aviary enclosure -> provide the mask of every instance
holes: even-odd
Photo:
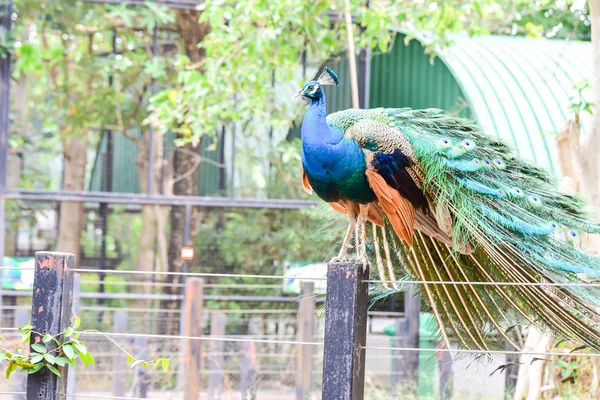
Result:
[[[197,19],[196,1],[73,1],[76,7],[106,14],[107,26],[87,27],[85,13],[65,26],[60,16],[71,12],[63,5],[49,3],[43,11],[31,11],[23,1],[18,9],[39,19],[40,30],[25,26],[28,16],[15,13],[11,0],[1,4],[3,35],[25,43],[26,35],[37,37],[47,52],[40,59],[48,81],[37,81],[39,75],[14,63],[6,46],[0,64],[0,191],[1,329],[5,346],[21,347],[23,332],[53,346],[44,336],[64,334],[75,316],[93,363],[77,348],[82,361],[59,377],[50,370],[30,375],[17,371],[0,383],[0,398],[21,399],[37,394],[39,398],[155,399],[282,399],[499,398],[514,391],[519,353],[509,349],[488,355],[468,350],[450,352],[439,344],[435,325],[421,309],[419,299],[411,290],[373,304],[368,302],[367,289],[375,283],[358,264],[339,264],[326,268],[342,228],[327,211],[314,216],[317,205],[303,194],[295,171],[299,161],[288,148],[297,144],[297,127],[255,126],[224,122],[197,143],[178,143],[184,132],[155,133],[153,122],[144,121],[151,96],[162,89],[163,76],[151,69],[183,49],[190,59],[203,56],[185,47],[206,32],[179,27],[163,14],[173,12]],[[51,63],[48,58],[62,38],[81,54],[71,72]],[[360,105],[367,106],[370,85],[366,49],[359,58]],[[306,78],[319,68],[306,53],[299,59],[298,76]],[[148,9],[149,19],[127,24],[127,9]],[[56,92],[70,90],[80,108],[56,101]],[[573,357],[558,353],[531,354],[552,357],[572,362]],[[127,70],[130,63],[145,62],[147,68]],[[285,85],[274,70],[270,85]],[[326,313],[325,295],[332,310]]]

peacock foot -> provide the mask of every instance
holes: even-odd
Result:
[[[331,263],[346,263],[356,261],[353,259],[349,258],[345,255],[342,257],[340,257],[339,255],[334,257],[328,262]]]
[[[342,258],[338,256],[332,258],[329,262],[330,263],[357,263],[361,264],[363,268],[363,272],[370,266],[370,262],[366,256],[361,256],[353,258],[352,258],[345,256]]]

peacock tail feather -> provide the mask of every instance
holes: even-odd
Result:
[[[484,134],[473,124],[465,120],[444,114],[440,110],[380,109],[364,110],[352,109],[328,115],[326,123],[341,130],[346,138],[356,141],[364,151],[369,165],[387,179],[385,167],[398,169],[398,158],[380,156],[402,154],[412,161],[405,171],[422,191],[429,206],[427,210],[415,212],[415,229],[407,240],[401,240],[395,223],[385,209],[386,220],[383,226],[369,222],[369,252],[376,277],[384,281],[385,291],[399,290],[402,280],[441,282],[422,284],[423,298],[434,314],[447,341],[453,340],[465,347],[488,350],[503,346],[502,340],[520,347],[506,332],[517,323],[529,323],[548,328],[562,337],[575,340],[600,351],[600,291],[596,288],[572,285],[600,279],[600,259],[579,248],[584,233],[600,234],[600,225],[586,218],[586,204],[578,195],[559,193],[554,182],[545,171],[516,157],[509,146]],[[513,282],[517,285],[507,285],[502,282]]]

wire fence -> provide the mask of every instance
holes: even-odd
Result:
[[[169,324],[179,325],[184,317],[182,307],[168,310],[158,307],[159,299],[149,297],[145,299],[149,306],[141,307],[139,302],[132,304],[130,299],[118,304],[98,304],[102,298],[91,292],[81,292],[79,296],[78,312],[84,324],[95,324],[104,328],[83,330],[81,334],[82,340],[90,341],[90,347],[99,362],[92,369],[77,370],[78,394],[71,391],[67,398],[135,399],[148,398],[177,398],[182,364],[184,360],[181,342],[203,342],[202,358],[209,364],[215,359],[221,359],[220,364],[199,372],[209,381],[216,373],[224,377],[230,390],[245,379],[248,372],[239,364],[248,354],[241,345],[260,346],[254,350],[260,366],[253,371],[253,380],[267,389],[277,387],[279,398],[293,398],[294,395],[279,397],[286,386],[289,394],[297,376],[295,367],[301,347],[311,348],[313,369],[310,373],[314,390],[321,380],[323,337],[323,325],[319,317],[322,310],[317,307],[312,314],[317,323],[311,340],[298,340],[297,331],[301,315],[298,307],[303,300],[317,301],[324,298],[319,295],[291,295],[286,298],[294,308],[284,309],[257,309],[250,307],[235,309],[205,309],[203,319],[205,328],[202,335],[168,334],[157,332],[134,331],[144,323],[150,323],[159,331]],[[397,345],[400,335],[392,334],[387,337],[378,332],[378,341],[359,347],[367,352],[367,359],[377,359],[383,351],[392,366],[371,372],[370,382],[385,382],[375,384],[378,390],[389,390],[397,376],[403,374],[394,369],[410,352],[419,354],[431,363],[435,355],[448,354],[453,358],[457,356],[484,356],[496,365],[503,365],[511,357],[528,356],[536,358],[547,357],[583,357],[595,360],[600,354],[575,351],[547,351],[503,349],[486,350],[442,347],[435,345],[430,347]],[[175,369],[166,373],[152,371],[144,379],[151,383],[149,397],[119,396],[98,389],[98,377],[103,376],[111,380],[125,380],[127,385],[135,385],[136,379],[140,379],[136,370],[120,373],[114,362],[125,355],[114,349],[107,351],[107,341],[111,339],[117,341],[132,352],[138,340],[146,340],[147,354],[170,358]],[[219,278],[288,280],[295,279],[305,282],[327,281],[327,277],[219,273],[107,270],[101,272],[107,276],[138,276],[144,274],[156,276],[178,275],[184,278],[211,278],[204,286],[208,289],[234,292],[238,290],[268,290],[281,291],[283,285],[256,283],[218,283]],[[88,274],[99,274],[97,270],[82,268],[71,270],[81,274],[80,284],[88,290],[94,285],[114,286],[120,291],[129,286],[162,291],[169,285],[163,282],[105,281],[84,278]],[[219,335],[212,332],[212,318],[219,315],[226,316],[226,326],[258,324],[274,332],[230,332]],[[401,284],[511,285],[515,282],[450,282],[417,280],[394,282]],[[31,306],[26,297],[20,297],[22,303],[2,305],[3,313],[29,312]],[[119,332],[110,329],[118,313],[127,313],[131,331]],[[8,340],[17,340],[21,336],[14,325],[0,330]],[[371,318],[402,317],[402,312],[370,312]],[[0,391],[0,395],[24,395],[23,391]],[[374,284],[392,282],[382,280],[364,280],[365,283]],[[215,351],[216,343],[234,346]],[[598,287],[599,283],[582,283],[575,286]],[[537,286],[561,286],[550,282],[539,282]],[[179,290],[185,288],[185,282],[172,286]],[[0,270],[23,269],[28,268],[0,267]],[[160,397],[170,390],[173,397]],[[235,295],[223,294],[223,298],[235,298]],[[96,320],[101,315],[104,326]],[[389,346],[382,345],[387,339]],[[271,301],[279,296],[270,296]],[[183,300],[183,295],[176,299]]]
[[[245,274],[207,273],[183,272],[155,271],[131,270],[103,270],[74,268],[72,272],[114,275],[144,275],[167,276],[194,277],[254,279],[270,279],[283,280],[288,279],[302,281],[327,281],[327,277],[314,277],[275,275]],[[371,279],[362,281],[368,283],[390,283],[404,285],[439,285],[460,286],[464,285],[485,286],[511,286],[562,287],[600,287],[600,282],[583,282],[579,283],[567,282],[533,282],[489,281],[447,281],[425,280],[374,280]],[[277,285],[256,285],[252,284],[238,285],[233,284],[223,285],[209,285],[206,286],[210,288],[224,287],[230,288],[243,287],[280,287]],[[144,285],[145,283],[131,282],[121,282],[101,281],[105,285]],[[0,267],[0,270],[32,270],[35,268],[21,267]],[[167,285],[174,286],[170,284],[154,283],[147,283],[150,286],[163,286]],[[177,287],[184,287],[184,284],[173,284]],[[96,283],[99,281],[91,281],[91,283]]]
[[[235,337],[197,336],[199,337],[179,335],[164,335],[136,333],[97,332],[85,331],[85,335],[107,336],[131,338],[142,337],[154,339],[170,339],[235,342],[283,344],[299,345],[322,346],[323,342],[305,342],[290,340],[252,339],[246,335]],[[291,279],[303,281],[326,281],[327,277],[315,277],[249,274],[206,273],[128,270],[106,270],[101,272],[107,275],[154,275],[190,277],[277,279]],[[413,280],[393,281],[389,280],[366,280],[367,283],[384,283],[432,285],[474,285],[497,286],[551,286],[600,287],[600,283],[596,283],[514,282],[433,281]],[[484,354],[505,354],[518,355],[522,354],[535,355],[562,356],[566,355],[590,357],[600,357],[600,354],[588,353],[574,353],[567,350],[563,352],[541,352],[502,350],[452,349],[441,348],[427,349],[409,347],[363,347],[368,350],[442,352]],[[148,313],[165,313],[163,309],[122,307],[81,306],[80,311],[106,312],[117,311]],[[207,309],[206,313],[265,314],[294,314],[298,310],[256,310],[252,309],[216,310]],[[206,288],[227,288],[231,289],[244,288],[251,289],[280,288],[280,285],[251,284],[205,284]],[[101,283],[105,285],[140,285],[152,287],[163,287],[171,284],[156,282],[117,282],[92,280],[81,283]],[[7,310],[28,310],[29,306],[14,306],[6,305],[2,307]],[[81,273],[99,273],[98,270],[77,268],[71,271]],[[0,270],[32,270],[35,268],[0,267]],[[181,314],[181,310],[168,310],[169,313]],[[2,331],[12,331],[18,328],[2,328]],[[185,284],[175,284],[176,287],[185,287]],[[294,301],[300,301],[301,297],[297,296]],[[378,315],[375,311],[372,315]]]

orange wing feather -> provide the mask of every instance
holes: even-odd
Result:
[[[410,245],[412,245],[412,237],[414,228],[415,216],[415,210],[412,204],[406,199],[402,197],[398,191],[388,185],[382,177],[374,170],[368,167],[366,170],[366,176],[369,183],[379,201],[379,204],[387,216],[395,232],[399,238],[404,240]]]
[[[337,211],[343,214],[347,214],[347,210],[344,204],[335,202],[329,202],[328,204]]]
[[[310,195],[310,194],[314,193],[313,192],[312,188],[309,182],[306,174],[303,168],[302,169],[302,185],[305,192]]]
[[[360,210],[361,215],[367,220],[379,226],[384,226],[384,221],[383,214],[380,207],[374,203],[370,203],[368,204],[359,204]],[[348,213],[345,205],[341,202],[329,202],[328,204],[337,211],[343,214],[347,214]]]
[[[377,225],[382,226],[384,225],[384,220],[381,208],[375,203],[368,204],[360,204],[361,214],[368,220]],[[313,194],[313,190],[309,182],[306,173],[302,168],[302,185],[305,192],[309,194]],[[328,204],[337,211],[343,214],[347,214],[347,210],[344,204],[340,201],[341,202],[329,202]]]

